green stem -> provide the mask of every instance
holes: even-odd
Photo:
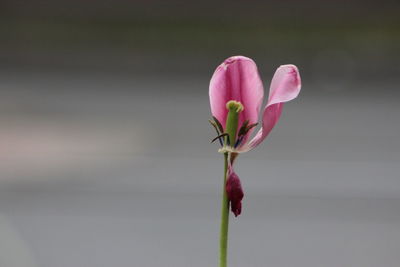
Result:
[[[224,174],[222,195],[223,195],[222,199],[221,214],[220,237],[220,251],[219,266],[222,267],[226,267],[227,265],[227,249],[228,239],[229,217],[229,203],[226,190],[226,185],[228,165],[228,153],[224,153]]]
[[[227,152],[224,155],[224,177],[222,191],[222,200],[221,215],[220,238],[220,254],[219,267],[227,267],[227,253],[228,239],[229,217],[229,202],[226,190],[226,185],[228,169],[228,164],[229,156]],[[239,118],[239,114],[243,109],[243,105],[239,102],[231,100],[227,102],[226,107],[228,110],[225,131],[229,136],[230,146],[234,146],[236,139]],[[226,144],[227,139],[226,137],[225,142]]]

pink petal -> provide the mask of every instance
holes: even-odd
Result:
[[[268,102],[263,112],[263,118],[262,127],[256,135],[246,146],[242,148],[242,152],[247,151],[252,149],[258,145],[266,138],[273,128],[278,121],[282,112],[283,106],[285,102],[292,100],[297,97],[300,91],[301,87],[301,79],[297,67],[293,65],[282,65],[277,69],[271,82],[269,98]]]
[[[243,122],[248,119],[252,123],[256,123],[258,120],[258,116],[263,98],[264,91],[262,82],[259,76],[256,64],[252,59],[242,56],[234,56],[225,60],[215,71],[210,82],[209,91],[210,103],[212,115],[218,119],[225,128],[227,114],[226,103],[231,100],[235,100],[241,102],[244,107],[244,111],[240,113],[239,120],[239,129]]]

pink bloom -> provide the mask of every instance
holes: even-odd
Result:
[[[210,82],[209,93],[211,110],[212,114],[221,124],[225,128],[227,114],[226,103],[231,100],[239,101],[244,106],[244,110],[239,115],[239,129],[247,119],[251,125],[258,122],[258,116],[263,99],[264,89],[255,63],[252,59],[242,56],[235,56],[227,59],[216,69]],[[282,65],[276,71],[272,79],[268,100],[263,112],[261,129],[257,133],[254,138],[248,141],[249,136],[251,135],[252,129],[240,138],[238,136],[239,143],[236,144],[237,152],[246,152],[258,146],[268,135],[278,121],[280,117],[284,103],[296,98],[300,91],[301,85],[301,79],[297,67],[293,65]]]
[[[244,196],[244,195],[239,177],[237,175],[233,170],[231,166],[230,165],[228,172],[228,177],[226,183],[226,190],[231,207],[231,211],[233,212],[236,217],[241,214],[241,206],[242,208],[241,202]]]
[[[217,138],[225,148],[221,151],[230,153],[229,168],[227,173],[226,190],[231,209],[235,216],[240,215],[242,206],[241,202],[244,196],[240,180],[234,171],[232,165],[238,153],[249,151],[257,146],[266,138],[280,118],[284,103],[296,98],[300,91],[301,85],[301,80],[297,67],[293,65],[282,65],[276,71],[272,79],[268,100],[262,114],[262,124],[260,129],[256,135],[249,141],[249,137],[258,121],[258,115],[263,101],[264,89],[255,63],[252,59],[241,56],[235,56],[227,59],[216,69],[210,82],[209,92],[211,111],[215,121],[210,121],[216,129],[218,134]],[[230,144],[228,141],[224,144],[226,137],[225,129],[228,112],[226,104],[232,100],[242,103],[243,109],[239,114],[238,129],[236,134],[235,143]]]

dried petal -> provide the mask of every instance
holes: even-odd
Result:
[[[228,178],[226,182],[226,189],[229,201],[231,206],[231,210],[235,216],[236,217],[241,214],[241,209],[242,207],[241,202],[244,196],[240,180],[236,173],[234,172],[232,168],[230,168],[228,172]]]

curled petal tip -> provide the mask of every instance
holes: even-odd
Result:
[[[241,202],[237,202],[239,203],[232,203],[231,206],[231,210],[235,216],[236,217],[241,214]]]
[[[297,66],[290,64],[285,65],[281,65],[276,71],[271,82],[269,98],[267,105],[267,107],[272,105],[276,103],[282,103],[290,101],[297,97],[300,92],[301,86],[301,80],[299,72]]]
[[[254,63],[254,61],[250,58],[244,56],[238,55],[236,56],[232,56],[224,60],[224,62],[219,66],[226,69],[229,65],[238,61],[244,60],[245,61],[250,61]]]

